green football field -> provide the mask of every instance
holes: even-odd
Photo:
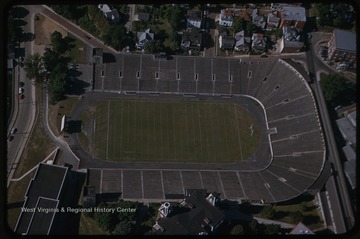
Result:
[[[108,160],[128,162],[199,162],[203,163],[226,162],[233,162],[247,159],[258,148],[260,136],[260,129],[255,119],[241,106],[236,104],[223,102],[174,100],[170,101],[150,100],[106,100],[96,103],[95,125],[93,135],[93,149],[97,157]]]

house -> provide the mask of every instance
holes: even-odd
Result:
[[[257,14],[259,13],[258,9],[254,9],[252,15],[252,22],[257,26],[263,29],[265,29],[266,24],[266,20],[264,16],[262,15]]]
[[[233,23],[233,11],[232,11],[229,9],[222,9],[220,13],[219,24],[221,26],[227,27],[231,27]]]
[[[44,235],[65,234],[63,233],[74,234],[77,232],[78,228],[72,222],[78,217],[73,213],[67,211],[67,208],[77,208],[81,189],[86,177],[86,174],[70,170],[70,167],[55,165],[44,163],[40,163],[37,167],[35,173],[28,186],[25,195],[24,203],[22,208],[28,210],[22,210],[18,218],[14,231],[20,235]],[[66,211],[59,211],[64,207]]]
[[[99,4],[98,7],[103,13],[107,19],[110,19],[112,23],[118,23],[120,19],[119,13],[116,8],[111,9],[108,4]]]
[[[202,24],[202,19],[201,12],[199,11],[188,11],[187,16],[187,27],[190,27],[201,28]]]
[[[293,26],[299,30],[302,30],[304,27],[306,20],[305,8],[301,7],[293,6],[284,6],[280,12],[281,19],[280,28],[282,28],[284,26]]]
[[[338,29],[335,29],[329,42],[328,43],[328,55],[329,61],[332,61],[346,63],[349,65],[356,64],[356,33],[351,32]]]
[[[220,35],[219,38],[219,45],[220,49],[225,50],[232,50],[234,46],[235,40],[232,36],[228,36]]]
[[[191,28],[190,31],[184,31],[182,35],[181,48],[185,50],[189,50],[192,49],[197,50],[201,50],[202,48],[203,34],[199,29],[195,28]]]
[[[245,37],[244,32],[244,30],[235,34],[235,45],[234,49],[239,52],[247,54],[250,50],[250,43],[251,39],[249,37]]]
[[[251,21],[252,19],[251,14],[251,10],[249,9],[237,9],[239,10],[235,10],[235,16],[236,16],[240,18],[247,22]]]
[[[300,50],[303,46],[304,45],[302,41],[301,40],[301,32],[293,26],[284,26],[283,29],[283,36],[280,42],[280,52],[283,53],[290,53],[299,52]]]
[[[164,216],[158,219],[154,226],[153,226],[156,231],[155,234],[190,235],[207,235],[215,232],[220,225],[224,222],[225,217],[223,213],[218,209],[216,207],[218,200],[215,193],[207,195],[200,190],[193,190],[191,194],[187,194],[186,198],[181,203],[181,212],[176,213],[174,209],[171,216]],[[166,211],[170,207],[170,203],[167,202],[161,205],[161,211]],[[166,203],[168,206],[163,207]]]
[[[14,65],[15,54],[15,50],[14,45],[8,45],[7,52],[7,69],[13,69]]]
[[[252,38],[252,50],[256,52],[264,52],[266,48],[266,38],[264,34],[260,33],[253,33]]]
[[[150,17],[150,14],[149,13],[139,12],[139,13],[135,15],[135,19],[133,20],[138,21],[142,21],[146,22],[149,21]]]
[[[271,31],[278,28],[280,24],[280,18],[277,17],[276,14],[270,13],[267,16],[267,20],[266,29],[267,31]]]
[[[154,33],[151,32],[151,29],[148,29],[143,32],[137,32],[137,35],[138,41],[135,45],[138,50],[142,50],[144,49],[144,45],[149,41],[150,41],[154,40]]]
[[[292,235],[314,235],[315,233],[313,232],[301,222],[300,222],[294,227],[296,228],[293,228],[289,234]]]

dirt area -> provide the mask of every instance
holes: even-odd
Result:
[[[56,31],[60,32],[63,36],[63,37],[68,35],[67,31],[66,31],[57,24],[40,14],[36,14],[34,18],[34,29],[35,33],[34,50],[36,52],[42,53],[46,46],[50,45],[50,35],[55,31]]]

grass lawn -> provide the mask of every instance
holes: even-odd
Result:
[[[108,233],[103,231],[98,227],[96,222],[91,218],[86,216],[82,213],[81,212],[79,231],[79,235],[107,235]]]
[[[73,45],[69,53],[69,57],[72,58],[72,62],[78,64],[87,64],[86,59],[88,48],[87,50],[87,45],[76,37],[72,35],[69,32],[69,36],[72,40],[70,44]]]
[[[260,128],[255,119],[240,105],[220,102],[181,101],[177,100],[168,101],[150,100],[109,100],[98,102],[96,106],[95,127],[93,146],[95,155],[103,159],[119,161],[141,161],[146,162],[150,161],[165,162],[232,162],[246,159],[255,152],[259,144]],[[254,131],[252,135],[249,128],[252,124]]]

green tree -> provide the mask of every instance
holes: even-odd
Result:
[[[110,24],[106,17],[105,17],[101,11],[99,11],[95,16],[94,20],[94,24],[99,31],[100,33],[100,37],[102,37],[110,32]]]
[[[87,13],[88,17],[91,21],[94,20],[95,16],[99,13],[99,8],[95,5],[87,5]]]
[[[277,224],[270,224],[266,225],[264,230],[264,234],[269,235],[271,235],[278,234],[281,229],[281,226]]]
[[[232,26],[234,30],[235,33],[241,31],[245,29],[246,25],[246,23],[242,18],[238,17],[234,17],[233,21],[233,25]]]
[[[337,74],[323,75],[321,78],[320,85],[324,93],[325,98],[328,102],[335,103],[335,102],[343,91],[345,90],[346,86],[346,82],[345,78],[341,75],[336,73]]]
[[[60,56],[58,52],[55,51],[50,48],[45,48],[45,50],[42,59],[43,59],[43,63],[44,67],[48,72],[52,72],[54,68],[57,64],[59,61]]]
[[[295,224],[298,223],[303,220],[303,216],[302,212],[298,211],[293,211],[295,212],[291,212],[289,215],[291,222],[291,223]]]
[[[184,18],[182,11],[179,5],[173,5],[167,10],[166,14],[166,18],[168,21],[173,30],[179,30],[181,25],[181,22]]]
[[[246,29],[247,35],[251,36],[254,33],[261,33],[262,31],[260,28],[253,23],[250,21],[251,22],[247,22],[246,27]]]
[[[262,209],[260,213],[262,217],[266,218],[271,219],[274,217],[275,213],[275,211],[272,205],[268,205],[266,206]]]
[[[250,233],[253,234],[257,234],[258,232],[258,221],[254,219],[249,223],[249,224]]]
[[[160,52],[163,50],[163,47],[160,41],[158,40],[152,40],[147,42],[146,42],[144,46],[145,53],[152,53],[152,54]]]
[[[59,62],[54,68],[49,77],[48,87],[49,99],[50,103],[53,104],[59,101],[63,98],[65,90],[67,75],[67,66],[64,62]]]
[[[230,234],[233,235],[244,235],[244,229],[242,225],[240,224],[239,224],[235,226],[231,229]]]
[[[26,73],[26,77],[29,79],[41,80],[41,79],[43,75],[42,73],[43,65],[41,56],[37,53],[33,54],[35,55],[29,55],[29,56],[25,58],[24,67],[24,69]]]
[[[104,40],[105,44],[109,45],[117,50],[121,49],[124,47],[127,36],[126,33],[126,28],[122,25],[112,25],[110,28],[109,32],[107,32],[104,36]]]
[[[133,223],[132,225],[131,221],[126,220],[122,220],[117,224],[115,228],[112,232],[112,234],[119,235],[127,235],[131,232],[133,228]]]

